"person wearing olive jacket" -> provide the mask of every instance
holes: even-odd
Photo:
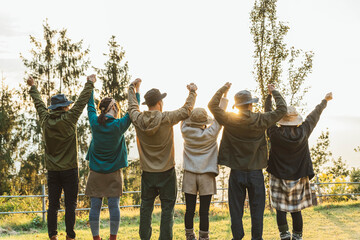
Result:
[[[78,185],[78,154],[77,131],[76,124],[91,95],[96,79],[95,75],[87,76],[87,82],[83,90],[72,108],[68,107],[73,101],[68,101],[64,94],[60,94],[56,95],[51,98],[51,105],[47,108],[42,100],[39,92],[34,84],[34,80],[31,77],[26,81],[31,88],[29,93],[33,100],[38,114],[45,144],[45,164],[47,171],[47,175],[49,207],[47,213],[47,220],[49,238],[53,240],[57,240],[57,214],[60,207],[60,199],[62,190],[64,190],[65,200],[65,223],[67,236],[67,240],[75,239],[75,234],[74,230],[75,222],[75,210],[77,205]]]
[[[270,173],[270,189],[271,203],[277,212],[277,223],[281,240],[287,240],[302,240],[303,222],[301,210],[313,205],[310,186],[309,182],[314,176],[313,166],[308,145],[308,139],[320,118],[322,112],[332,98],[332,93],[328,93],[318,106],[306,117],[305,121],[292,105],[287,108],[287,114],[278,122],[279,127],[274,124],[267,131],[271,146],[267,171]],[[291,236],[287,222],[286,215],[290,211],[293,222],[293,234]],[[265,111],[268,112],[272,110],[272,95],[269,94],[265,103]]]
[[[110,218],[110,236],[109,240],[116,240],[120,221],[120,216],[119,201],[122,194],[122,168],[128,167],[127,154],[127,149],[124,134],[130,126],[131,122],[128,112],[121,118],[119,118],[120,108],[114,99],[109,97],[102,99],[99,105],[100,115],[97,116],[94,100],[94,90],[88,102],[88,116],[92,134],[92,138],[86,158],[89,162],[90,171],[87,182],[85,194],[90,196],[91,204],[91,208],[89,214],[89,220],[90,226],[94,240],[101,240],[99,231],[100,225],[100,214],[103,198],[107,196]],[[137,90],[136,97],[138,102],[141,101]]]
[[[154,206],[154,202],[157,195],[160,197],[162,213],[161,214],[160,233],[159,240],[171,240],[173,237],[173,221],[174,209],[177,193],[176,175],[174,167],[175,166],[174,149],[174,141],[173,126],[179,122],[189,117],[195,103],[197,86],[193,83],[187,86],[189,94],[185,104],[179,110],[162,112],[163,104],[162,100],[166,95],[166,93],[161,94],[159,90],[154,88],[148,91],[144,96],[145,100],[144,104],[148,105],[149,111],[140,112],[134,90],[141,81],[141,79],[136,79],[129,87],[128,95],[129,101],[128,111],[133,124],[135,126],[137,137],[137,143],[140,159],[140,165],[142,170],[141,185],[141,196],[140,219],[139,234],[141,239],[149,240],[152,234],[151,221],[152,213]]]
[[[218,164],[228,166],[231,170],[229,180],[229,188],[228,193],[231,222],[232,235],[234,240],[238,240],[244,238],[244,233],[242,220],[246,193],[246,188],[248,192],[252,225],[251,232],[253,240],[261,240],[263,231],[263,216],[265,205],[265,192],[264,179],[262,171],[267,165],[267,144],[265,134],[265,130],[281,119],[286,113],[287,108],[285,101],[279,92],[275,90],[274,86],[270,84],[267,86],[274,96],[276,103],[277,110],[265,113],[256,113],[252,112],[252,104],[257,102],[258,98],[252,98],[250,92],[245,90],[238,92],[235,96],[235,106],[239,111],[239,113],[229,113],[219,107],[220,100],[223,95],[231,87],[231,83],[226,83],[223,87],[218,90],[209,103],[208,106],[215,118],[224,128],[222,137],[219,149]]]

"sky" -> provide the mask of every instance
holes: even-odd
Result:
[[[222,1],[202,0],[192,1],[188,0],[178,1],[159,0],[145,1],[124,0],[108,1],[23,1],[13,0],[2,2],[0,10],[0,70],[11,86],[16,87],[24,78],[24,68],[19,57],[19,52],[27,56],[30,49],[29,34],[41,39],[43,20],[48,18],[49,25],[56,29],[67,28],[69,36],[75,41],[84,40],[84,47],[90,47],[92,66],[102,67],[106,59],[103,55],[107,50],[107,42],[113,34],[126,52],[126,59],[129,63],[130,73],[133,79],[140,77],[143,81],[141,88],[141,94],[154,87],[168,93],[164,103],[164,110],[175,110],[183,105],[187,94],[186,85],[192,81],[199,86],[196,107],[205,107],[212,96],[225,82],[231,82],[232,86],[229,92],[230,107],[233,103],[233,95],[241,89],[256,90],[256,83],[253,76],[253,53],[254,47],[250,33],[250,25],[249,14],[253,6],[254,0],[242,1],[234,0]],[[329,103],[310,139],[310,145],[314,144],[322,130],[330,129],[331,149],[335,157],[341,156],[347,161],[349,166],[360,167],[360,153],[355,153],[353,149],[360,144],[360,113],[358,109],[360,84],[358,70],[360,66],[360,25],[360,0],[278,0],[278,19],[287,23],[291,27],[285,41],[291,46],[315,53],[312,72],[306,81],[306,85],[312,87],[303,100],[307,105],[306,114],[310,112],[324,97],[327,92],[333,91],[334,100]],[[174,128],[177,161],[181,161],[183,141],[177,124]],[[133,158],[137,157],[137,153],[135,149],[129,154]],[[89,69],[88,74],[94,73]]]

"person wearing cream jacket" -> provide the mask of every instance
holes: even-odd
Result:
[[[181,130],[184,141],[183,166],[184,167],[183,186],[183,191],[185,194],[186,209],[185,218],[185,232],[187,240],[196,240],[193,225],[193,220],[195,212],[197,193],[199,193],[200,199],[200,208],[199,212],[200,218],[199,240],[205,240],[209,239],[209,208],[212,196],[216,193],[216,182],[215,178],[219,173],[217,161],[218,153],[218,149],[217,138],[222,127],[217,121],[210,118],[204,108],[195,108],[191,113],[190,117],[181,123]],[[220,100],[220,107],[225,110],[229,101],[225,97]]]

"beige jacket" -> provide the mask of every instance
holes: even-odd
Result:
[[[128,111],[133,124],[135,126],[137,137],[137,143],[140,159],[140,164],[143,171],[150,172],[163,172],[175,167],[174,150],[174,141],[173,126],[179,122],[189,117],[195,103],[196,96],[197,96],[195,92],[189,92],[189,95],[183,107],[177,110],[164,112],[156,111],[148,111],[140,112],[134,89],[134,85],[130,85],[128,95],[129,107]]]

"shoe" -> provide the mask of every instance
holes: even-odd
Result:
[[[288,231],[284,232],[281,232],[280,235],[280,239],[283,240],[291,240],[291,233]]]
[[[209,231],[203,231],[199,230],[199,240],[209,240]]]
[[[302,232],[293,232],[292,239],[293,240],[302,240]]]
[[[185,229],[186,240],[197,240],[194,232],[194,229]]]
[[[75,238],[71,238],[67,236],[66,235],[66,240],[75,240]]]
[[[55,235],[51,237],[50,240],[58,240],[58,239],[57,235]]]

